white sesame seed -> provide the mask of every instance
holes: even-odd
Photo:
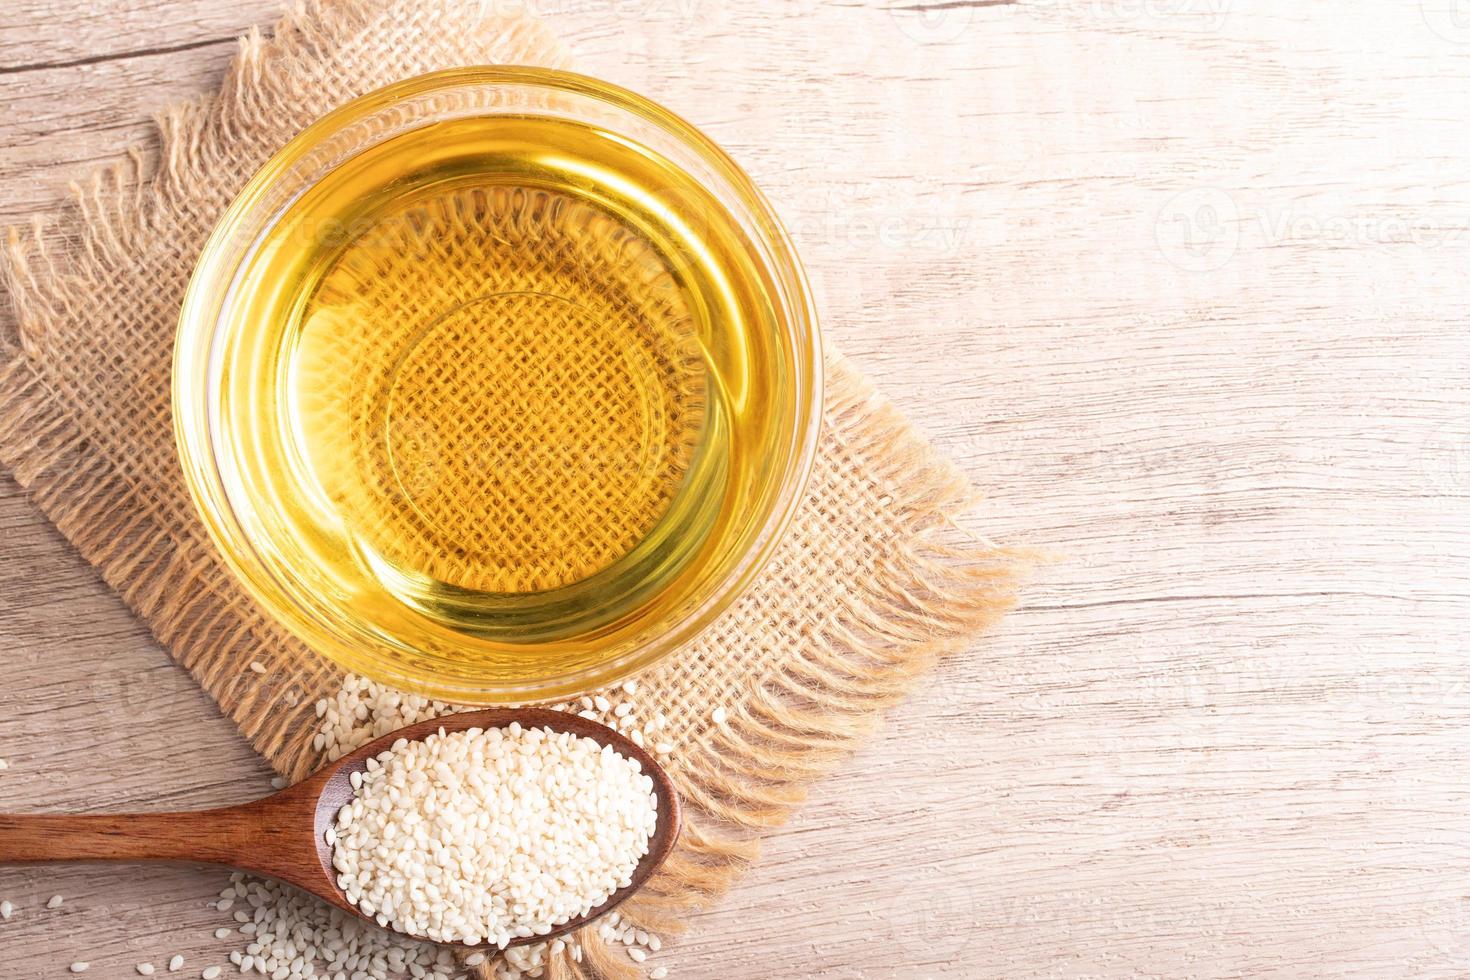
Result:
[[[9,762],[4,758],[0,758],[0,771],[8,770],[9,766]]]
[[[210,966],[201,971],[201,980],[217,980],[222,971],[220,966]]]
[[[183,955],[175,955],[168,961],[168,970],[171,972],[176,972],[181,969],[185,961]]]
[[[62,895],[58,894],[52,896],[47,902],[45,907],[49,910],[57,909],[63,905],[64,899]]]
[[[645,962],[647,954],[644,950],[632,945],[627,951],[630,958],[635,962]]]
[[[633,705],[629,702],[620,702],[617,706],[614,712],[616,718],[624,718],[631,714],[633,710]]]
[[[69,968],[71,973],[78,974],[86,972],[90,965],[88,962],[73,962]]]
[[[135,969],[138,974],[142,976],[150,976],[154,974],[155,968],[153,964],[149,962],[144,962],[136,965]]]
[[[638,686],[637,680],[628,680],[623,683],[622,688],[623,691],[630,696],[636,694]]]
[[[723,706],[718,706],[713,711],[711,715],[711,720],[717,725],[721,725],[725,724],[728,718],[727,709]]]
[[[653,969],[649,975],[650,980],[665,980],[669,974],[668,968],[660,966]]]
[[[214,937],[217,939],[228,939],[232,933],[232,930],[228,928],[220,928],[214,931]]]
[[[263,675],[267,672],[267,668],[259,661],[252,660],[249,664],[249,669],[253,672],[259,675]]]
[[[14,911],[14,906],[9,900],[4,901],[0,901],[0,920],[7,921],[11,919]]]

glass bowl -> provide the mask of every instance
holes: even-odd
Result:
[[[457,704],[555,700],[614,683],[667,655],[707,626],[749,586],[787,529],[812,467],[821,414],[821,349],[808,285],[790,241],[763,195],[728,156],[694,127],[642,97],[592,78],[534,67],[465,67],[409,79],[347,103],[295,137],[248,182],[206,243],[183,302],[173,365],[173,419],[186,482],[211,539],[250,595],[313,650],[370,679]]]

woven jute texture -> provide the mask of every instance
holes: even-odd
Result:
[[[465,64],[514,63],[567,67],[567,58],[546,31],[530,18],[488,19],[474,0],[322,0],[290,11],[271,36],[247,35],[218,95],[162,111],[159,140],[77,190],[78,207],[57,225],[10,234],[3,267],[18,329],[0,340],[0,457],[39,505],[279,771],[295,779],[316,767],[314,701],[338,689],[343,678],[255,608],[219,562],[187,498],[172,438],[168,380],[176,316],[193,263],[213,223],[251,174],[298,130],[345,100],[407,76]],[[824,428],[813,478],[792,527],[758,583],[703,635],[640,680],[639,710],[668,716],[673,773],[691,814],[681,845],[660,874],[625,909],[633,921],[664,933],[678,930],[683,915],[723,891],[754,854],[761,830],[785,821],[809,782],[833,766],[942,655],[960,648],[1012,602],[1015,556],[959,530],[956,519],[974,502],[971,487],[829,348]],[[584,934],[585,960],[553,962],[550,976],[623,976],[633,967]],[[636,512],[625,525],[597,529],[613,557],[639,529]],[[553,581],[566,570],[533,569],[533,582]],[[670,417],[670,446],[678,447],[678,420]],[[247,668],[252,659],[267,667],[263,677]]]
[[[322,491],[384,559],[417,568],[456,587],[498,593],[520,593],[554,588],[587,578],[627,555],[664,515],[690,464],[709,399],[693,315],[656,250],[605,213],[559,192],[527,187],[470,187],[393,208],[360,230],[359,240],[371,243],[327,272],[302,315],[310,324],[296,352],[298,383]]]

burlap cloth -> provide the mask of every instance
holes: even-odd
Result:
[[[487,19],[474,0],[323,0],[293,9],[270,36],[246,36],[217,96],[167,108],[159,117],[160,139],[78,190],[78,207],[55,226],[11,233],[3,266],[18,329],[0,339],[0,457],[53,521],[278,770],[295,779],[315,767],[313,702],[339,687],[341,675],[260,614],[217,559],[184,489],[171,431],[168,379],[177,311],[195,259],[215,219],[251,174],[299,129],[347,99],[407,76],[476,62],[566,66],[565,54],[539,24],[527,17]],[[668,715],[673,773],[691,812],[683,842],[660,875],[626,907],[631,920],[661,931],[677,930],[683,914],[721,892],[755,852],[760,831],[785,820],[809,783],[853,747],[939,656],[962,647],[1011,603],[1014,556],[957,529],[955,519],[973,500],[968,482],[829,348],[824,432],[810,489],[791,530],[757,585],[696,641],[641,680],[640,710]],[[621,975],[632,967],[584,933],[585,961],[553,963],[552,976]],[[264,678],[247,668],[252,659],[267,666]],[[716,725],[711,714],[722,705],[728,720]]]

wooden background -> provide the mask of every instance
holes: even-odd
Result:
[[[976,526],[1002,541],[1041,544],[1057,553],[1000,632],[953,662],[769,844],[764,864],[661,960],[680,977],[1454,977],[1470,974],[1470,414],[1470,10],[1456,0],[1272,3],[1267,0],[899,0],[883,3],[717,3],[712,0],[547,0],[536,7],[572,45],[584,70],[648,93],[701,125],[745,163],[789,220],[818,292],[826,329],[990,495]],[[8,480],[0,491],[0,757],[0,807],[203,807],[265,792],[269,775],[236,734]],[[9,0],[0,12],[0,224],[56,212],[66,185],[149,132],[148,115],[164,102],[213,88],[241,30],[273,19],[275,0]],[[51,978],[80,958],[103,980],[183,950],[192,970],[224,959],[207,899],[223,879],[213,870],[0,870],[0,894],[21,908],[0,930],[0,975]],[[62,910],[37,911],[59,891]]]

